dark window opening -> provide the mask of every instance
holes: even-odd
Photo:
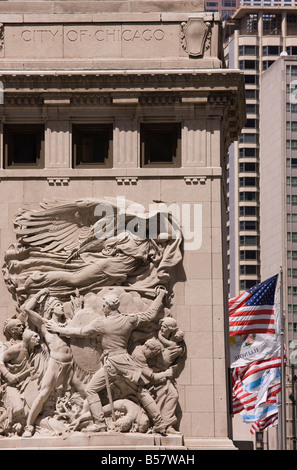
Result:
[[[34,168],[32,167],[40,168],[44,166],[44,126],[33,124],[31,125],[4,125],[4,164],[5,168],[17,168],[27,167]]]
[[[181,154],[181,128],[180,124],[142,124],[140,129],[141,139],[141,166],[158,166],[162,167],[173,166],[180,166]]]
[[[248,84],[256,84],[256,86],[259,82],[259,77],[256,75],[245,74],[244,77],[245,83]]]
[[[257,284],[256,278],[255,280],[241,280],[240,283],[240,289],[242,290],[246,290],[252,287],[256,284]]]
[[[112,167],[112,125],[103,125],[83,124],[81,125],[73,125],[72,131],[73,141],[73,163],[74,167],[82,166],[93,167],[103,166],[108,167]]]

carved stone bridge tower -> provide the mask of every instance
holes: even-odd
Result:
[[[182,258],[170,273],[169,289],[173,292],[171,313],[184,333],[186,352],[176,380],[179,402],[176,413],[184,447],[190,449],[234,449],[230,428],[226,351],[227,345],[227,254],[225,227],[226,197],[226,156],[230,143],[237,139],[245,120],[243,75],[238,71],[225,69],[222,51],[222,25],[218,14],[205,12],[203,0],[143,0],[17,1],[0,2],[0,78],[1,82],[0,127],[0,242],[2,263],[10,246],[16,243],[14,219],[19,210],[39,210],[42,200],[71,201],[120,197],[137,203],[148,209],[154,204],[171,209],[180,221],[183,233]],[[7,287],[7,279],[0,279],[0,326],[16,312],[16,301]],[[29,448],[33,441],[20,438],[8,446]],[[129,448],[126,434],[123,447]],[[0,445],[5,446],[5,439],[1,439]]]

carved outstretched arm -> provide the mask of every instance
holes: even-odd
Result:
[[[50,289],[42,289],[42,290],[32,297],[29,300],[25,305],[25,311],[28,315],[29,319],[38,327],[41,328],[41,326],[45,323],[45,319],[38,314],[33,310],[38,302],[40,301],[42,297],[48,295],[50,291],[48,290]]]
[[[61,336],[72,337],[86,338],[89,337],[98,336],[100,333],[100,328],[99,330],[97,323],[96,325],[96,329],[95,327],[92,323],[92,322],[88,325],[84,327],[71,327],[58,326],[57,324],[50,321],[47,321],[45,325],[46,329],[52,333],[57,333],[61,335]]]
[[[147,323],[156,319],[163,304],[163,300],[167,293],[166,289],[162,287],[163,288],[156,288],[157,296],[154,300],[149,309],[145,312],[138,314],[138,324],[141,323]]]

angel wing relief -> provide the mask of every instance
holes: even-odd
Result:
[[[160,212],[148,213],[139,211],[137,216],[145,230],[139,235],[135,231],[135,204],[129,201],[119,204],[117,199],[83,199],[69,202],[49,201],[40,204],[40,210],[22,210],[16,216],[14,222],[16,237],[16,242],[6,251],[2,270],[6,284],[14,299],[20,304],[27,298],[44,287],[49,288],[52,295],[66,301],[78,288],[82,295],[92,292],[97,292],[105,286],[133,286],[136,290],[153,288],[159,284],[167,285],[170,277],[170,271],[181,259],[181,249],[182,237],[177,223],[170,214],[166,214],[167,236],[163,236],[161,226],[151,237],[148,228],[153,219],[160,218]],[[107,208],[98,212],[98,207]]]
[[[159,412],[136,403],[138,390],[134,385],[134,376],[140,378],[140,370],[136,359],[132,359],[131,354],[144,358],[142,349],[146,340],[154,341],[151,346],[154,357],[163,349],[157,338],[161,325],[154,317],[161,312],[172,323],[162,326],[163,335],[173,338],[169,346],[179,353],[181,349],[177,326],[170,316],[169,299],[163,304],[163,292],[168,291],[171,271],[182,259],[182,236],[179,224],[170,212],[162,209],[146,211],[144,207],[124,199],[102,198],[71,201],[44,201],[37,210],[21,210],[14,218],[16,241],[5,253],[2,270],[6,284],[16,304],[17,313],[7,322],[6,331],[13,320],[23,324],[24,330],[19,326],[14,334],[18,334],[18,345],[24,357],[18,367],[26,366],[25,381],[19,382],[19,377],[23,378],[23,371],[10,364],[10,356],[4,354],[2,365],[5,375],[1,376],[0,393],[9,390],[0,401],[0,437],[16,433],[30,438],[34,433],[48,435],[64,432],[74,432],[93,422],[92,398],[86,403],[86,388],[95,375],[104,372],[105,386],[96,393],[97,404],[99,395],[104,408],[106,429],[122,429],[120,420],[115,420],[115,407],[124,400],[128,406],[124,417],[132,431],[146,432],[149,426],[159,426],[164,433],[165,425]],[[114,294],[119,309],[110,321],[106,312],[106,294]],[[120,368],[109,371],[104,361],[112,349],[118,352]],[[178,395],[172,382],[172,401],[167,427],[176,422],[175,411]],[[173,378],[173,371],[162,359],[161,368],[163,376]],[[116,370],[119,376],[115,383],[110,384],[109,378]],[[131,378],[126,369],[134,364]],[[131,407],[137,407],[132,417],[128,414]],[[17,388],[12,386],[17,371]],[[152,368],[148,375],[155,377]],[[19,411],[26,410],[20,418]],[[163,394],[158,399],[163,403]],[[161,370],[158,362],[156,371]],[[139,325],[135,319],[140,316]]]

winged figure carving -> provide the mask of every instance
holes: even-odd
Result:
[[[7,287],[18,304],[22,304],[24,300],[44,287],[50,288],[51,294],[61,299],[68,299],[78,288],[82,295],[91,291],[96,292],[104,286],[118,285],[131,286],[141,289],[153,288],[159,284],[167,284],[170,277],[170,271],[182,258],[181,250],[182,236],[179,226],[171,214],[163,214],[162,211],[146,212],[142,206],[127,200],[119,202],[117,198],[99,198],[70,201],[46,201],[40,204],[40,210],[21,210],[16,216],[14,222],[16,241],[6,252],[2,270]],[[157,227],[151,236],[151,226]],[[162,227],[162,222],[166,223],[166,228]]]

